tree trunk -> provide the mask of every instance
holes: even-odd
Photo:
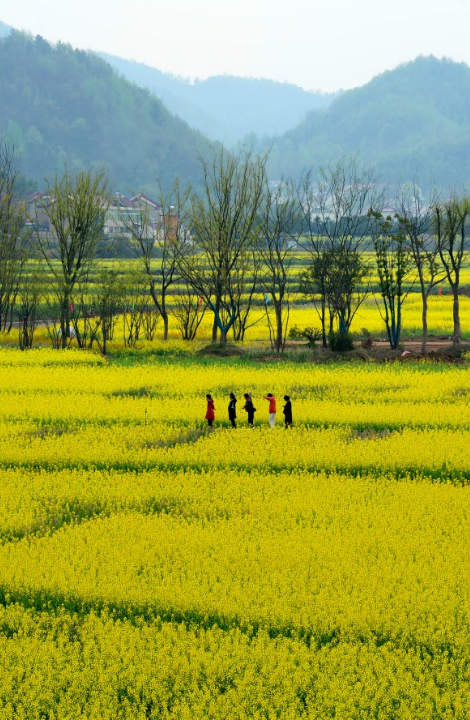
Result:
[[[216,343],[217,342],[218,332],[218,327],[216,317],[214,317],[214,319],[212,331],[212,343]]]
[[[330,336],[333,332],[334,328],[334,317],[330,309],[329,322],[329,334]]]
[[[395,299],[392,295],[387,298],[384,298],[385,314],[385,320],[390,347],[395,350],[398,349],[401,331],[401,308],[400,297]]]
[[[322,344],[324,349],[327,349],[328,345],[328,341],[326,329],[326,311],[327,301],[325,289],[322,282],[321,289],[321,314],[322,336]]]
[[[327,349],[328,345],[326,330],[326,303],[324,298],[322,298],[321,305],[321,315],[322,337],[322,345],[324,349]]]
[[[221,330],[220,333],[220,344],[224,346],[226,345],[227,341],[227,334],[226,332]]]
[[[107,330],[106,319],[104,318],[102,319],[103,337],[103,343],[102,354],[105,355],[107,354]]]
[[[218,323],[218,319],[221,320],[219,315],[221,302],[220,299],[220,295],[216,299],[215,306],[214,319],[212,331],[212,344],[217,342],[219,327]],[[224,345],[221,338],[220,342]],[[226,337],[225,340],[226,343]]]
[[[63,298],[62,310],[61,315],[61,345],[62,349],[66,349],[68,341],[70,337],[70,297],[66,294]]]
[[[399,345],[400,338],[401,332],[401,308],[400,299],[398,299],[397,315],[393,335],[393,349],[398,349]]]
[[[421,353],[426,355],[427,349],[428,323],[427,321],[428,303],[428,293],[424,292],[426,293],[422,293],[422,334]]]
[[[452,286],[453,298],[453,322],[454,326],[453,337],[453,342],[454,346],[459,346],[461,339],[461,329],[459,307],[459,301],[458,286]]]
[[[169,324],[169,317],[168,313],[165,311],[163,312],[162,313],[162,317],[164,325],[164,329],[163,340],[166,341],[168,340]]]
[[[283,334],[282,311],[282,307],[280,303],[275,303],[276,325],[276,333],[275,344],[276,350],[278,354],[281,352],[283,343]]]

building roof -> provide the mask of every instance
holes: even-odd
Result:
[[[142,193],[141,193],[131,198],[130,202],[135,206],[138,202],[144,203],[151,206],[155,209],[160,209],[161,207],[158,203]]]

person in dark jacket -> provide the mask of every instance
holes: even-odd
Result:
[[[245,404],[243,409],[247,412],[248,416],[248,423],[252,428],[254,424],[254,413],[257,411],[253,404],[252,399],[250,394],[244,393]]]
[[[236,423],[235,421],[237,416],[236,413],[236,406],[237,400],[235,395],[232,391],[229,395],[230,399],[228,407],[228,416],[233,428],[236,428]]]
[[[206,413],[205,418],[208,422],[208,426],[211,427],[213,426],[213,422],[215,418],[215,407],[214,402],[210,394],[206,394],[207,404],[207,409]]]
[[[283,409],[283,413],[285,418],[285,426],[286,428],[290,428],[292,424],[292,404],[289,396],[285,394],[284,399],[286,402]]]

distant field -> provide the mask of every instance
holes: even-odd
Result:
[[[470,717],[470,455],[470,381],[467,366],[400,364],[268,365],[242,359],[204,359],[174,340],[157,355],[119,353],[113,360],[77,351],[0,349],[0,650],[0,719],[89,719],[318,718],[421,720]],[[248,429],[241,403],[243,391],[252,391],[257,412],[255,429]],[[229,428],[226,409],[231,389],[239,396],[238,429]],[[282,397],[286,392],[293,398],[294,428],[282,428]],[[270,431],[265,392],[278,396],[278,426]],[[215,398],[216,422],[212,433],[204,422],[206,391]]]

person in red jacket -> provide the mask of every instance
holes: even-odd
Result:
[[[275,428],[276,410],[276,398],[272,393],[268,393],[264,398],[264,399],[269,401],[269,423],[271,428]]]
[[[207,409],[206,413],[205,418],[208,422],[208,426],[211,427],[213,426],[213,422],[215,418],[215,407],[214,402],[210,394],[206,394],[207,404]]]

